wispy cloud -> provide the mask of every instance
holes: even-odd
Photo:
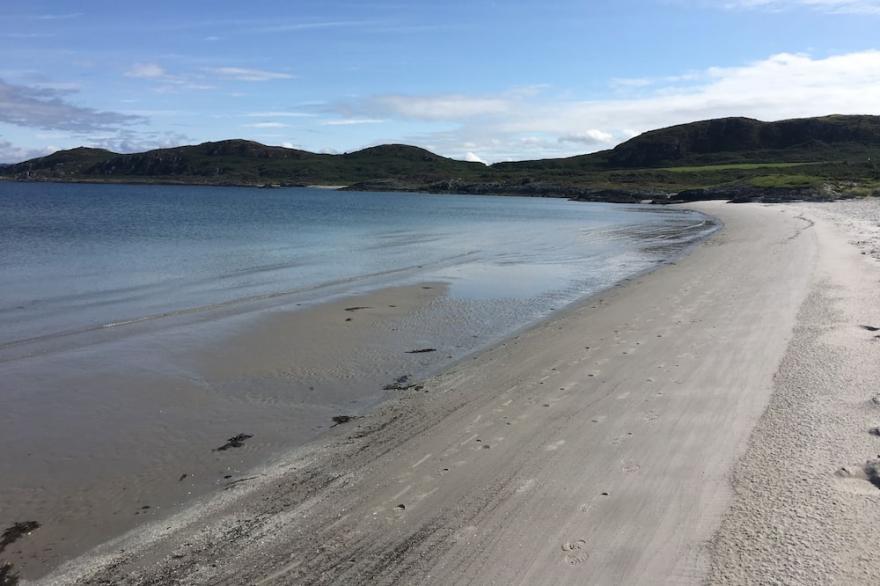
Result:
[[[654,82],[649,78],[612,78],[609,83],[610,86],[616,89],[621,89],[642,88],[650,85]]]
[[[167,72],[161,65],[154,63],[139,63],[132,66],[125,74],[128,77],[152,79],[159,79],[169,77]]]
[[[724,0],[723,5],[728,8],[745,9],[761,9],[777,11],[799,8],[805,8],[827,13],[848,14],[873,14],[880,15],[880,0]]]
[[[56,36],[54,33],[23,32],[9,32],[7,33],[0,33],[0,38],[19,39],[29,39],[52,38]]]
[[[262,33],[276,33],[337,28],[346,28],[372,26],[376,24],[376,21],[368,20],[347,20],[343,21],[324,21],[306,22],[278,23],[262,26],[254,27],[248,30],[249,32]]]
[[[353,125],[376,124],[384,123],[385,119],[369,118],[348,118],[346,119],[336,119],[326,120],[320,123],[326,126],[346,126]]]
[[[123,74],[127,77],[142,79],[161,83],[164,85],[159,87],[159,91],[172,91],[182,89],[194,89],[199,90],[214,89],[211,80],[217,80],[259,82],[275,80],[291,79],[295,77],[289,73],[255,69],[232,67],[220,67],[204,68],[196,72],[182,73],[172,73],[158,63],[154,62],[135,63]]]
[[[290,125],[278,122],[268,122],[261,122],[241,125],[244,127],[248,128],[263,129],[287,128]]]
[[[153,62],[136,63],[123,74],[127,77],[141,79],[157,83],[155,90],[159,93],[173,93],[185,90],[207,90],[216,89],[211,83],[206,83],[206,76],[200,73],[195,75],[173,74],[160,64]]]
[[[140,117],[114,112],[104,111],[78,106],[66,101],[65,96],[70,94],[70,90],[60,90],[44,87],[35,87],[11,84],[0,80],[0,122],[31,128],[37,128],[47,130],[64,130],[76,132],[88,132],[120,127],[146,121]]]
[[[244,114],[247,117],[269,118],[286,117],[298,118],[303,117],[314,117],[317,115],[313,113],[290,111],[268,111],[264,112],[251,112]]]
[[[78,18],[85,14],[81,12],[73,12],[71,13],[49,13],[45,14],[33,15],[32,18],[36,20],[45,20],[49,21],[56,20],[68,20]]]
[[[263,81],[289,79],[296,77],[286,72],[280,72],[257,69],[252,69],[236,67],[216,67],[214,68],[206,68],[203,70],[220,78],[241,81]]]
[[[511,101],[505,97],[477,97],[458,94],[422,96],[402,95],[389,95],[372,98],[366,105],[367,108],[382,112],[393,113],[404,117],[423,120],[443,120],[482,117],[498,115],[509,112]]]

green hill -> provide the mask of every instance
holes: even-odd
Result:
[[[841,153],[852,154],[861,152],[865,147],[880,148],[880,116],[828,116],[819,118],[795,119],[769,123],[747,118],[727,118],[703,121],[647,132],[618,146],[606,155],[609,166],[624,168],[664,166],[668,165],[766,161],[783,162],[805,162],[842,158]]]
[[[384,145],[342,155],[319,154],[301,150],[270,146],[243,140],[227,140],[196,145],[162,149],[132,154],[120,154],[98,149],[79,148],[63,151],[7,167],[4,173],[7,177],[24,180],[135,181],[242,185],[275,184],[300,185],[325,183],[346,184],[367,180],[404,179],[411,181],[435,181],[462,174],[468,175],[484,165],[445,158],[416,147],[401,145]]]
[[[686,193],[686,197],[723,197],[762,190],[783,193],[872,193],[880,187],[880,173],[873,162],[880,158],[880,116],[830,116],[767,122],[746,118],[727,118],[695,122],[647,132],[606,151],[565,158],[498,163],[489,166],[442,157],[421,148],[400,144],[382,145],[340,155],[322,154],[240,140],[230,140],[126,154],[82,147],[0,168],[0,177],[23,180],[173,183],[232,185],[346,185],[356,189],[419,190],[443,192],[573,196],[578,198],[628,201]]]

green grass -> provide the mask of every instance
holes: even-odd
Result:
[[[809,165],[819,165],[825,162],[811,162],[807,163],[799,162],[789,162],[787,163],[741,163],[695,166],[670,167],[657,169],[657,170],[678,173],[690,173],[733,170],[750,170],[766,168],[788,168]]]
[[[815,187],[821,184],[823,180],[819,177],[807,175],[766,175],[751,178],[750,182],[753,187],[760,188],[792,188]]]

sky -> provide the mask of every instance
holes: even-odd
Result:
[[[743,115],[764,120],[832,114],[880,114],[880,0],[434,0],[428,1],[242,0],[121,2],[117,0],[2,0],[0,8],[0,162],[14,162],[82,145],[127,152],[233,138],[335,154],[384,143],[410,143],[453,158],[489,162],[568,156],[609,148],[646,130],[708,118]]]

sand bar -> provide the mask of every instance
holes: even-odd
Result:
[[[827,242],[845,243],[839,226],[810,207],[710,204],[698,207],[722,220],[727,226],[686,258],[586,302],[399,395],[367,416],[350,422],[254,474],[254,478],[177,515],[105,545],[60,569],[47,582],[171,583],[430,583],[687,584],[704,582],[708,571],[719,582],[737,583],[755,569],[750,558],[738,555],[755,526],[767,526],[787,503],[774,497],[752,512],[755,496],[742,489],[742,469],[755,465],[777,497],[791,477],[755,452],[755,440],[769,428],[770,439],[804,433],[805,421],[773,418],[774,405],[790,391],[785,368],[801,350],[805,314],[853,334],[837,341],[862,358],[877,349],[848,318],[855,320],[867,297],[847,297],[847,313],[810,312],[819,286],[842,296],[848,284],[829,266],[844,259],[858,273],[876,270],[876,264],[852,246],[825,247]],[[861,499],[878,499],[868,481],[808,464],[819,485],[834,488],[838,483]],[[860,376],[839,378],[853,409],[867,409],[872,399]],[[761,547],[754,547],[766,568],[781,569],[796,562],[798,551]],[[861,429],[864,445],[846,456],[857,463],[866,459],[869,434]],[[836,536],[822,554],[839,555],[847,543]],[[823,564],[830,576],[842,576],[840,558]],[[816,497],[799,492],[803,510],[816,510]],[[875,561],[860,559],[859,573],[877,569]],[[852,434],[868,420],[867,410],[850,425]],[[825,425],[819,416],[806,422],[807,428]],[[847,536],[863,539],[864,523]],[[800,516],[792,515],[789,526],[795,533]],[[878,315],[858,315],[860,320],[880,320]]]

